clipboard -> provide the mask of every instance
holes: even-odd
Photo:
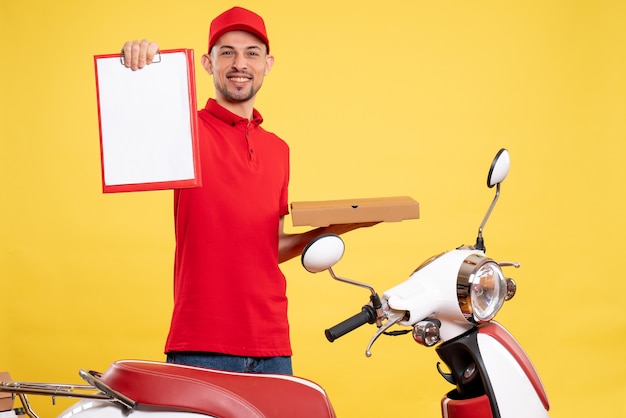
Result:
[[[103,193],[173,189],[201,186],[200,167],[198,153],[197,111],[193,50],[189,49],[160,50],[153,63],[140,70],[133,71],[123,65],[121,54],[94,55],[98,109],[102,182]]]

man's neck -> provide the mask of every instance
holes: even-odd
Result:
[[[231,112],[246,119],[251,120],[253,116],[254,102],[252,99],[244,102],[234,102],[226,100],[222,98],[216,97],[217,103]]]

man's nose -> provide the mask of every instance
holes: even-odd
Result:
[[[248,68],[247,67],[247,61],[246,57],[242,54],[237,54],[235,57],[233,64],[233,67],[239,70]]]

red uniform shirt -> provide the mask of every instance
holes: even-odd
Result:
[[[174,309],[165,351],[196,351],[262,357],[291,355],[287,314],[286,281],[278,266],[278,228],[280,216],[288,214],[289,148],[283,140],[260,127],[263,118],[255,109],[252,122],[233,114],[211,99],[198,114],[202,187],[176,190],[174,194],[176,250],[174,272]]]

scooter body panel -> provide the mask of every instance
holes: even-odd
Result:
[[[86,399],[78,402],[67,409],[58,416],[58,418],[127,418],[131,416],[134,418],[205,418],[215,418],[211,416],[190,412],[144,409],[134,409],[130,415],[127,409],[120,405],[110,401],[92,400]]]
[[[484,254],[478,250],[458,249],[440,255],[415,271],[407,280],[384,292],[383,297],[393,310],[409,312],[409,320],[401,321],[400,325],[409,326],[428,317],[435,317],[442,321],[440,332],[442,342],[451,339],[474,327],[463,315],[460,309],[456,289],[456,283],[459,270],[466,258],[474,254]]]

